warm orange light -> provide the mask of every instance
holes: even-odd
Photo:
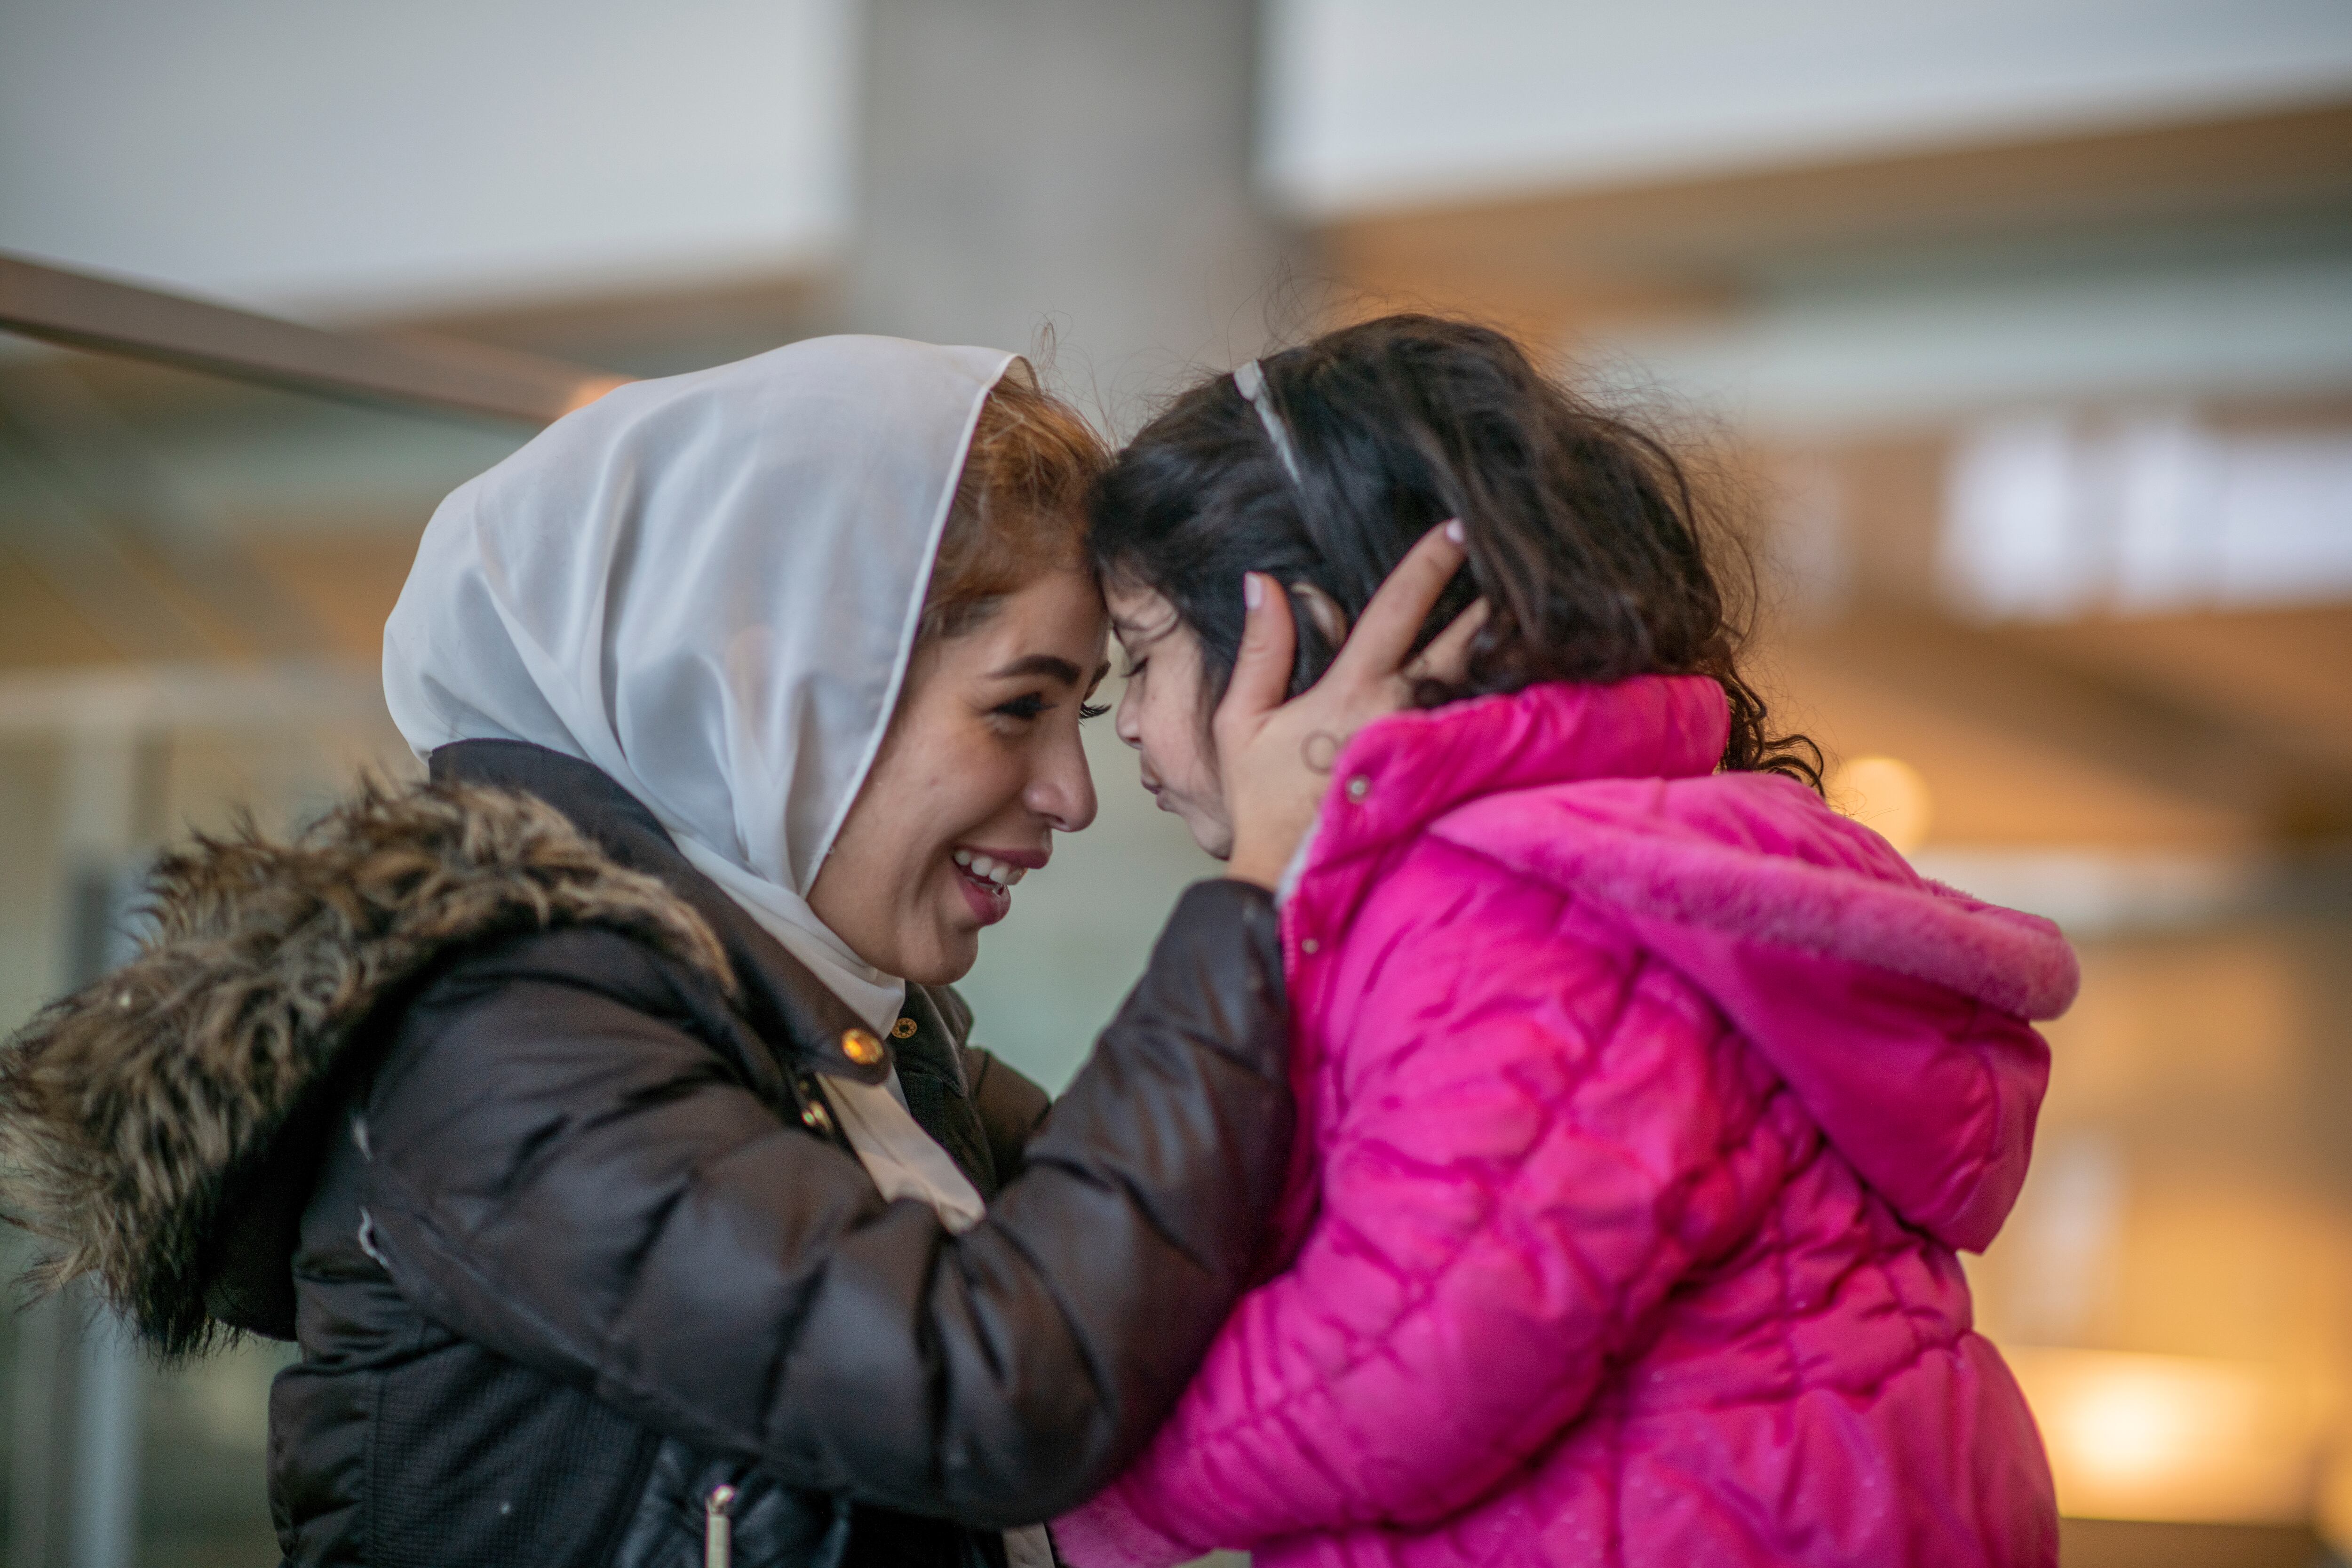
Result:
[[[623,376],[593,378],[581,382],[575,388],[565,406],[564,412],[569,413],[593,403],[614,389],[628,384],[634,378]]]
[[[2312,1517],[2318,1458],[2318,1414],[2308,1395],[2273,1369],[2245,1363],[2065,1349],[2003,1347],[2041,1426],[2055,1478],[2061,1511],[2072,1516],[2184,1522],[2302,1523]]]
[[[1884,836],[1899,851],[1908,856],[1925,841],[1932,823],[1932,800],[1925,780],[1915,767],[1890,756],[1868,755],[1850,759],[1839,768],[1832,782],[1832,798],[1842,811]]]

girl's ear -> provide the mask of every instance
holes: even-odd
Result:
[[[1343,645],[1350,628],[1349,619],[1344,611],[1331,596],[1314,584],[1302,579],[1291,582],[1288,586],[1294,598],[1331,647],[1335,649]]]

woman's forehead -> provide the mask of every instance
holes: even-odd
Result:
[[[1008,649],[1018,644],[1022,652],[1043,651],[1068,654],[1070,661],[1090,668],[1101,647],[1106,606],[1092,580],[1077,573],[1047,574],[1005,596],[974,634]]]

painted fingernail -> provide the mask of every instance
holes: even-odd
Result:
[[[1255,610],[1263,603],[1265,591],[1263,579],[1255,573],[1245,573],[1244,576],[1243,590],[1246,609]]]
[[[1458,518],[1447,521],[1443,526],[1445,535],[1449,541],[1458,545],[1465,544],[1466,536],[1463,522]]]

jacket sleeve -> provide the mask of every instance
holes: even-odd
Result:
[[[604,943],[589,963],[462,970],[414,1005],[368,1102],[367,1221],[371,1244],[402,1293],[450,1331],[575,1384],[665,1433],[762,1465],[790,1484],[992,1529],[1037,1521],[1078,1500],[1129,1461],[1169,1408],[1240,1289],[1281,1177],[1292,1123],[1279,952],[1270,900],[1241,883],[1212,881],[1187,892],[1139,984],[984,1222],[950,1237],[925,1205],[883,1202],[852,1156],[784,1121],[677,1018],[616,999],[627,965],[661,966],[626,939],[591,931],[542,939]]]
[[[1317,1153],[1323,1185],[1317,1221],[1287,1269],[1244,1299],[1171,1417],[1134,1468],[1054,1531],[1079,1568],[1150,1568],[1291,1534],[1442,1521],[1486,1494],[1583,1410],[1606,1371],[1691,1264],[1693,1239],[1684,1234],[1691,1193],[1721,1168],[1717,1099],[1694,1082],[1728,1061],[1672,985],[1564,942],[1548,919],[1515,934],[1474,919],[1405,928],[1370,974],[1339,973],[1336,985],[1362,984],[1338,1080],[1320,1091],[1343,1107]]]
[[[982,1047],[963,1047],[963,1061],[974,1107],[990,1146],[992,1160],[1000,1182],[1010,1182],[1024,1168],[1027,1145],[1042,1129],[1052,1108],[1052,1100],[1044,1089]]]

